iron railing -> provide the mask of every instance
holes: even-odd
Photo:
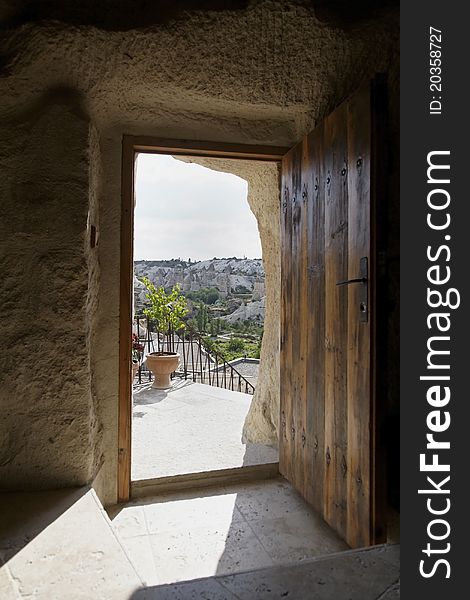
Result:
[[[213,348],[209,348],[203,337],[186,324],[185,328],[177,332],[170,330],[164,334],[153,331],[152,321],[147,317],[136,317],[134,328],[140,343],[144,346],[144,355],[153,352],[176,352],[180,354],[180,364],[177,370],[172,374],[172,378],[176,377],[222,388],[254,395],[255,387],[235,367],[220,356]],[[152,374],[141,361],[138,372],[133,382],[140,384],[152,380]]]

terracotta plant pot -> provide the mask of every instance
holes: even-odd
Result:
[[[146,360],[146,364],[154,376],[154,382],[151,388],[162,389],[166,389],[171,387],[170,375],[177,369],[180,361],[180,356],[178,353],[168,352],[152,352],[147,355]]]

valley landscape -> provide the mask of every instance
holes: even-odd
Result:
[[[188,313],[185,319],[189,327],[204,336],[208,344],[227,360],[233,360],[240,357],[259,358],[265,314],[265,279],[262,259],[230,258],[215,258],[196,262],[178,258],[167,260],[138,260],[134,262],[134,308],[136,316],[142,316],[147,305],[147,297],[148,289],[142,279],[146,278],[157,287],[162,287],[169,293],[176,285],[187,301]]]

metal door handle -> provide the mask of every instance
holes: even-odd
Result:
[[[359,264],[359,273],[360,277],[353,278],[348,280],[337,282],[335,286],[342,286],[354,283],[359,283],[364,284],[358,291],[358,293],[354,295],[358,304],[359,321],[365,324],[368,320],[368,257],[361,257]]]
[[[365,277],[360,277],[362,278],[354,278],[349,280],[341,281],[336,283],[336,286],[348,285],[352,283],[365,283],[369,280]]]

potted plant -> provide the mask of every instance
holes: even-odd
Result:
[[[179,285],[175,285],[170,292],[166,293],[162,286],[157,288],[149,279],[144,277],[142,280],[148,290],[146,296],[150,306],[143,311],[153,323],[159,336],[165,336],[171,331],[179,331],[185,327],[182,318],[188,313],[186,298],[181,294]],[[168,351],[150,352],[146,357],[146,363],[154,376],[153,388],[164,389],[171,387],[170,375],[178,368],[180,360],[180,353]]]
[[[144,345],[139,341],[137,334],[133,333],[132,336],[132,379],[134,379],[138,371],[142,358],[144,349]]]

